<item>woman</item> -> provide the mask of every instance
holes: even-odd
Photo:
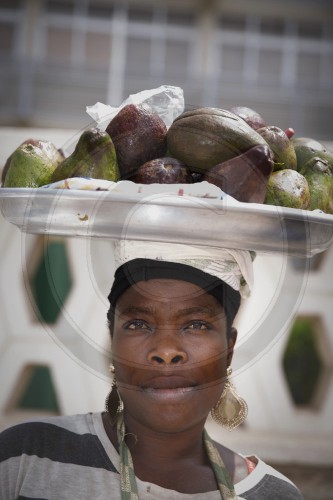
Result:
[[[252,284],[252,257],[249,252],[228,250],[193,248],[178,245],[120,242],[115,247],[117,270],[109,297],[110,305],[108,316],[112,345],[112,361],[111,370],[114,374],[112,389],[107,399],[105,413],[51,418],[16,426],[3,432],[0,438],[0,499],[74,499],[79,498],[110,499],[205,499],[209,500],[242,498],[251,499],[301,499],[301,494],[290,481],[255,457],[246,458],[212,441],[203,427],[210,411],[216,420],[231,428],[241,421],[246,414],[246,405],[234,392],[227,377],[231,364],[237,333],[232,324],[240,304],[241,292]]]

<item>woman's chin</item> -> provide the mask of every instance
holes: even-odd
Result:
[[[214,399],[210,397],[206,399],[206,404],[202,405],[202,396],[198,398],[199,392],[197,387],[185,387],[187,388],[164,389],[146,389],[137,394],[134,402],[133,397],[126,403],[126,396],[124,399],[124,411],[126,423],[132,425],[136,423],[152,430],[164,433],[177,432],[185,431],[197,425],[204,425],[207,415],[214,403]]]

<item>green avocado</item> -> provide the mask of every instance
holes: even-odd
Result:
[[[302,166],[300,172],[307,180],[310,192],[310,209],[319,209],[329,214],[333,214],[333,177],[332,166],[329,161],[318,156],[313,156]]]
[[[24,143],[15,150],[11,156],[8,165],[8,169],[5,176],[3,186],[6,187],[23,187],[36,188],[44,185],[50,183],[52,175],[57,166],[57,162],[50,158],[41,147],[32,143],[33,141],[30,143]]]
[[[328,164],[333,174],[333,154],[331,151],[327,150],[325,146],[319,142],[313,139],[309,138],[302,138],[296,138],[291,140],[295,150],[297,159],[297,170],[300,171],[304,168],[308,161],[315,157],[319,158]]]
[[[294,169],[284,169],[282,170],[273,172],[270,177],[268,183],[265,201],[265,204],[281,206],[293,208],[308,209],[310,205],[310,193],[308,183],[305,177]]]
[[[56,169],[52,177],[52,182],[54,182],[73,177],[83,177],[108,180],[117,182],[120,178],[115,148],[109,135],[105,132],[101,131],[95,128],[85,130],[81,135],[73,153],[64,160]]]
[[[36,147],[40,149],[42,153],[44,153],[49,160],[53,163],[55,167],[65,159],[64,155],[62,150],[57,149],[53,143],[49,141],[29,138],[23,142],[20,146],[22,146],[25,144],[29,144]],[[11,154],[7,159],[2,171],[1,180],[1,185],[4,185],[5,179],[10,166],[13,154]]]

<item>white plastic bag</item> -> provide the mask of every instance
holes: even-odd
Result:
[[[181,114],[184,110],[184,101],[183,88],[173,86],[163,85],[157,88],[149,90],[145,90],[138,93],[130,95],[118,108],[98,102],[94,105],[86,107],[86,112],[94,119],[101,130],[105,130],[107,126],[112,119],[120,110],[120,109],[129,104],[134,104],[139,105],[144,103],[150,106],[154,112],[160,116],[168,128],[170,127],[175,118]]]

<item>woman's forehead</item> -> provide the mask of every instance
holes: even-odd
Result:
[[[138,303],[148,305],[152,302],[161,302],[174,303],[185,302],[189,306],[192,304],[196,306],[200,305],[207,304],[211,307],[222,309],[222,306],[215,297],[200,287],[190,282],[172,279],[152,279],[145,281],[141,281],[130,286],[121,296],[118,302],[120,306],[134,300]]]

